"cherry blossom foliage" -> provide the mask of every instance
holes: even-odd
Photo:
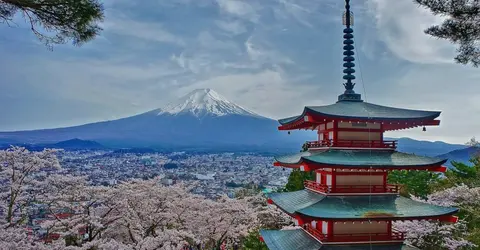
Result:
[[[180,185],[168,187],[159,184],[159,180],[134,180],[111,187],[91,186],[85,177],[62,175],[58,161],[53,150],[47,150],[40,152],[30,152],[23,148],[14,147],[0,152],[0,175],[2,183],[2,197],[0,209],[2,217],[0,236],[0,249],[139,249],[143,250],[156,249],[179,249],[186,245],[200,247],[204,249],[218,249],[222,246],[230,247],[248,234],[249,229],[281,222],[284,214],[267,204],[262,196],[245,197],[238,199],[223,197],[212,200],[190,193],[187,187]]]
[[[8,149],[0,151],[0,216],[1,214],[0,224],[8,224],[12,226],[16,224],[21,223],[25,220],[27,206],[33,199],[39,185],[44,177],[44,174],[50,170],[54,170],[60,167],[59,163],[55,155],[55,150],[44,150],[40,152],[31,152],[24,148],[18,147],[12,147]]]
[[[443,223],[435,221],[407,221],[395,222],[394,227],[400,231],[407,232],[407,242],[420,248],[437,249],[472,249],[476,246],[467,240],[468,236],[467,225],[468,221],[464,220],[458,222],[453,224],[449,223]],[[416,197],[411,198],[415,200],[441,206],[458,207],[462,209],[478,209],[480,206],[480,188],[470,188],[464,185],[458,186],[434,193],[428,196],[426,201]]]

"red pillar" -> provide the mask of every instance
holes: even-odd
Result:
[[[333,230],[334,222],[332,221],[328,221],[327,237],[327,238],[331,238],[329,239],[333,238]]]
[[[384,140],[384,137],[383,139],[384,135],[383,124],[380,123],[380,139],[382,144]]]
[[[336,174],[336,170],[334,169],[333,168],[331,173],[332,179],[332,192],[336,192],[336,179],[337,175]]]
[[[338,139],[338,121],[334,120],[333,123],[333,141],[334,145],[337,143]]]
[[[383,175],[383,187],[386,192],[387,186],[387,179],[388,173],[386,170]]]

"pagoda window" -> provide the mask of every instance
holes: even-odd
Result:
[[[326,129],[333,129],[334,127],[334,122],[328,122],[326,125]]]
[[[326,125],[325,124],[321,124],[318,126],[318,130],[321,131],[327,130],[326,129]]]
[[[322,221],[321,224],[321,232],[326,235],[327,233],[328,235],[328,227],[329,223],[326,221]]]
[[[380,175],[372,173],[372,175],[336,175],[336,184],[339,186],[346,186],[357,185],[361,186],[368,185],[379,185],[383,186],[384,185],[384,181],[383,174]]]
[[[341,140],[345,140],[349,141],[351,140],[366,141],[380,141],[382,137],[380,132],[373,132],[353,131],[338,131],[338,140],[343,141]]]
[[[355,221],[355,222],[352,221],[348,222],[338,222],[334,223],[333,230],[334,235],[349,234],[366,234],[370,233],[379,234],[388,234],[390,230],[389,231],[390,224],[385,221]]]
[[[329,140],[333,140],[334,138],[334,131],[330,131],[328,134],[328,138]]]
[[[322,184],[323,184],[322,179],[322,174],[317,172],[316,175],[316,182]]]
[[[326,177],[326,185],[331,186],[332,184],[332,175],[331,174],[327,174]]]
[[[377,130],[381,129],[381,125],[380,123],[376,123],[358,122],[339,122],[338,124],[338,128],[343,129],[343,128],[354,129],[368,129]]]

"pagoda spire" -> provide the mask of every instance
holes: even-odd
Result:
[[[361,101],[361,95],[355,93],[353,89],[356,84],[352,82],[355,78],[355,71],[354,66],[355,68],[354,60],[355,62],[354,53],[354,42],[353,29],[350,27],[354,24],[353,14],[350,10],[350,0],[345,0],[345,11],[343,17],[343,25],[347,26],[343,30],[344,35],[343,36],[344,39],[343,44],[344,44],[343,48],[344,50],[343,54],[344,56],[343,60],[344,62],[343,66],[344,68],[343,72],[344,74],[343,79],[347,81],[343,84],[345,88],[345,92],[338,97],[338,101]]]

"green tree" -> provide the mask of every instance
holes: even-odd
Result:
[[[389,173],[388,178],[388,182],[392,184],[399,184],[403,186],[401,190],[401,195],[406,196],[413,195],[418,197],[425,198],[434,191],[434,188],[440,180],[440,174],[430,172],[426,171],[409,171],[403,170],[399,171],[397,170]]]
[[[264,242],[260,240],[260,236],[259,229],[254,229],[249,232],[249,233],[245,238],[243,242],[243,249],[248,250],[268,250],[268,248]]]
[[[63,44],[71,41],[75,45],[80,45],[91,40],[97,36],[101,30],[97,23],[103,21],[104,13],[103,5],[97,0],[0,0],[0,21],[8,25],[12,25],[15,14],[21,13],[38,39],[50,47],[54,44]]]
[[[285,187],[285,191],[289,192],[296,191],[304,189],[304,181],[307,180],[314,180],[315,178],[315,172],[311,171],[301,171],[298,169],[294,169],[290,174],[288,181]]]
[[[449,40],[451,42],[458,45],[457,51],[458,53],[454,60],[458,63],[474,65],[474,67],[478,67],[480,63],[480,49],[479,45],[480,39],[480,1],[474,0],[413,0],[419,5],[427,8],[435,15],[441,16],[445,18],[443,22],[439,25],[435,25],[425,30],[425,33],[437,38]]]
[[[469,161],[474,165],[470,165],[459,162],[452,162],[452,167],[445,174],[446,178],[445,178],[439,183],[439,187],[435,189],[441,190],[447,188],[453,187],[462,184],[464,184],[470,187],[480,187],[480,162],[478,157],[474,157]]]

